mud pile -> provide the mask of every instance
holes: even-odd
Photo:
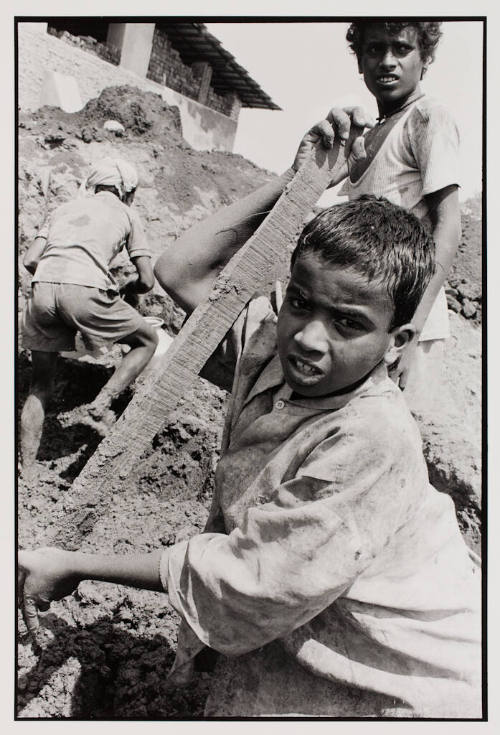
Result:
[[[468,200],[462,208],[462,237],[457,258],[452,267],[448,280],[447,297],[449,309],[480,325],[482,317],[482,262],[481,251],[479,247],[482,239],[482,208],[480,196],[476,196]]]
[[[128,87],[109,88],[78,113],[68,114],[50,106],[19,118],[19,254],[20,258],[48,211],[76,194],[90,162],[109,154],[131,159],[138,169],[141,182],[134,205],[142,217],[155,257],[188,226],[225,204],[237,200],[274,176],[238,156],[219,152],[196,152],[182,139],[178,110],[165,104],[159,96]],[[175,656],[177,617],[160,594],[86,581],[74,596],[54,604],[44,618],[46,644],[42,652],[34,651],[31,642],[22,638],[19,647],[18,713],[20,718],[137,719],[185,719],[202,717],[209,675],[201,670],[186,689],[169,689],[165,676]],[[124,484],[110,511],[102,516],[86,538],[84,551],[120,552],[147,551],[169,545],[202,529],[207,515],[220,442],[225,394],[200,379]],[[480,300],[480,222],[476,210],[465,214],[471,219],[454,272],[456,295],[450,292],[460,306],[452,320],[453,338],[449,363],[453,411],[443,410],[444,426],[422,418],[424,441],[437,487],[453,495],[466,541],[476,548],[480,539],[478,494],[480,423],[480,309],[467,321],[461,313],[467,287]],[[53,505],[70,496],[72,483],[98,444],[100,438],[78,419],[84,406],[96,396],[122,353],[117,346],[104,359],[59,359],[55,394],[49,408],[39,455],[41,481],[35,490],[19,484],[19,542],[23,548],[37,546],[37,540],[53,526]],[[184,314],[158,286],[142,300],[140,311],[161,316],[169,333],[178,333]],[[30,356],[20,347],[17,366],[19,407],[24,403],[29,384]],[[457,413],[472,435],[458,441],[448,430]],[[19,263],[19,312],[29,291],[30,277]],[[120,414],[134,392],[132,388],[112,407]],[[112,133],[102,127],[108,119],[120,122],[125,130]],[[125,258],[115,263],[118,278],[132,269]]]

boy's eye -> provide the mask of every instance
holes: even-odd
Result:
[[[411,47],[405,44],[397,44],[395,48],[395,53],[400,56],[404,56],[406,55],[412,50]]]
[[[407,44],[401,43],[394,44],[392,47],[387,47],[383,44],[379,43],[370,43],[365,48],[365,53],[370,56],[374,57],[375,56],[384,55],[388,49],[388,48],[392,48],[392,52],[397,56],[404,56],[408,54],[413,48]]]
[[[342,329],[352,331],[359,331],[363,330],[363,326],[361,322],[358,321],[347,316],[336,315],[333,320],[338,327],[339,325]]]
[[[299,295],[295,294],[287,294],[287,300],[291,306],[295,309],[300,310],[307,308],[308,302],[304,298]]]

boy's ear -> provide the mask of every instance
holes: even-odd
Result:
[[[357,58],[358,70],[359,74],[361,74],[362,76],[363,72],[361,62],[361,58],[359,57]]]
[[[390,334],[390,343],[384,355],[384,361],[388,367],[389,366],[396,362],[400,357],[406,346],[416,338],[416,330],[413,324],[408,323],[401,326],[395,327]]]

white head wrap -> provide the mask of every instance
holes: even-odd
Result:
[[[124,159],[107,157],[100,160],[92,165],[91,170],[87,178],[83,183],[82,188],[89,188],[94,190],[97,185],[115,186],[119,192],[120,196],[132,191],[138,186],[138,175],[135,167]]]

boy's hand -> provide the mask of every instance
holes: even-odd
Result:
[[[22,611],[24,620],[29,632],[35,637],[39,627],[38,611],[47,611],[52,600],[58,600],[74,591],[77,587],[80,580],[72,570],[70,562],[71,552],[64,551],[56,548],[49,547],[31,551],[20,551],[18,557],[18,605]]]
[[[401,390],[405,390],[415,353],[417,342],[416,340],[406,346],[406,347],[399,359],[389,368],[389,377],[398,385]]]
[[[138,279],[136,275],[134,275],[125,282],[120,288],[120,295],[123,300],[130,305],[135,308],[137,308],[140,302],[140,297],[138,291]]]
[[[297,172],[308,158],[312,149],[318,144],[327,149],[332,147],[336,138],[340,138],[341,144],[345,145],[349,140],[352,127],[357,127],[361,132],[349,142],[349,146],[346,152],[347,170],[358,160],[365,159],[366,155],[362,133],[365,127],[373,127],[374,123],[364,110],[360,107],[348,107],[344,108],[332,108],[324,120],[320,121],[307,132],[300,143],[292,168]],[[331,182],[330,186],[334,185],[345,177],[348,171],[344,170],[337,180]]]

